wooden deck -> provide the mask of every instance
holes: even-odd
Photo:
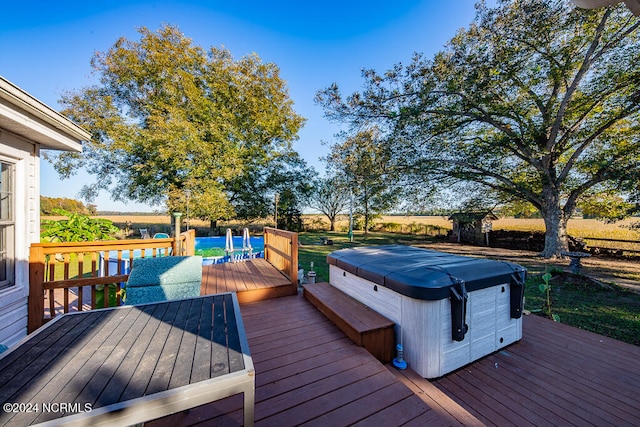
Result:
[[[246,261],[231,263],[215,264],[203,266],[203,276],[201,288],[201,295],[207,295],[228,292],[236,292],[240,303],[252,302],[297,294],[297,284],[292,284],[290,280],[267,261],[261,258],[257,258]]]
[[[527,316],[523,322],[523,340],[499,352],[489,356],[432,383],[439,389],[485,423],[499,425],[512,424],[521,426],[560,425],[595,425],[640,426],[640,347],[635,346],[535,316]]]
[[[305,299],[299,295],[242,304],[241,310],[256,371],[256,396],[255,417],[256,425],[378,425],[382,426],[417,425],[640,425],[640,348],[533,316],[525,316],[522,341],[434,381],[424,380],[412,371],[398,371],[379,362],[362,348],[354,344]],[[153,422],[147,425],[240,425],[242,417],[242,397],[236,396]]]
[[[256,395],[255,420],[257,425],[375,425],[580,425],[640,425],[640,347],[624,343],[534,316],[524,316],[522,340],[439,379],[428,382],[411,370],[399,371],[389,365],[383,365],[365,350],[354,343],[298,293],[289,280],[265,260],[204,266],[202,294],[237,292],[256,373]],[[242,395],[232,397],[148,423],[173,427],[192,425],[240,425],[242,421]]]
[[[386,426],[413,421],[418,425],[447,425],[447,420],[433,410],[408,388],[402,384],[379,362],[363,348],[354,344],[302,296],[298,295],[241,305],[241,310],[256,372],[256,392],[255,419],[256,425],[292,426],[308,423],[334,426],[356,424]],[[150,426],[221,425],[241,425],[242,400],[240,395],[146,424]]]
[[[297,294],[297,289],[286,276],[263,258],[257,258],[241,262],[207,265],[203,266],[201,290],[201,295],[208,295],[229,292],[236,292],[239,302],[243,303]],[[44,301],[45,313],[48,317],[52,306],[56,316],[64,313],[64,305],[68,306],[70,312],[78,311],[78,300],[82,298],[82,311],[91,310],[91,292],[87,291],[79,295],[76,288],[65,294],[65,289],[56,289],[52,292],[44,293]],[[53,296],[53,302],[49,299]]]

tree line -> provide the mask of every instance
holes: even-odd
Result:
[[[93,204],[89,204],[85,205],[82,201],[68,198],[59,198],[40,196],[40,213],[45,216],[56,215],[55,210],[62,210],[67,212],[85,215],[98,215],[97,206]]]

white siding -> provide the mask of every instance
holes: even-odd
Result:
[[[0,290],[0,343],[10,346],[14,344],[27,334],[27,300],[29,288],[29,249],[30,243],[39,241],[39,160],[37,156],[39,148],[36,144],[0,128],[0,157],[4,160],[15,164],[15,285],[8,289]]]

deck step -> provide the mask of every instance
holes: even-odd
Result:
[[[395,337],[394,322],[381,315],[328,283],[316,283],[304,285],[304,297],[317,308],[352,340],[357,344],[363,347],[384,364],[389,362],[394,358]]]

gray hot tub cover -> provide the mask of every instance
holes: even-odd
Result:
[[[506,282],[518,290],[512,298],[522,300],[523,288],[526,272],[522,266],[514,263],[455,255],[410,246],[396,245],[381,246],[350,248],[332,252],[327,257],[327,262],[357,276],[393,290],[408,297],[425,300],[436,300],[449,298],[451,294],[451,287],[457,284],[463,283],[467,292],[478,290]],[[521,303],[516,310],[519,318],[521,313]],[[514,307],[512,303],[512,317]]]

